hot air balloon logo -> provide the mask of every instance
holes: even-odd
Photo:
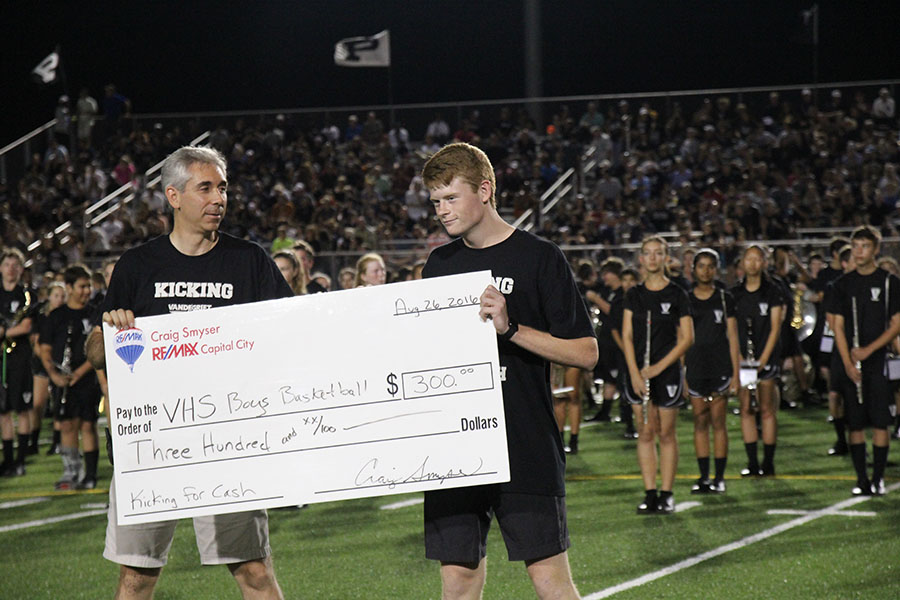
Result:
[[[134,366],[137,361],[143,352],[145,347],[143,330],[136,328],[131,328],[118,331],[115,336],[114,340],[115,350],[116,354],[128,365],[130,372],[133,372]]]

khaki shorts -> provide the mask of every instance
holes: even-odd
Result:
[[[202,565],[232,564],[262,559],[271,554],[268,531],[268,518],[265,509],[244,512],[193,518],[196,541]],[[117,525],[114,478],[110,486],[108,521],[103,557],[118,564],[140,568],[160,568],[166,564],[178,520],[123,526]]]

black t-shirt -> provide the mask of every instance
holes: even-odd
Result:
[[[664,288],[658,291],[649,291],[643,283],[631,288],[624,297],[624,309],[632,312],[632,321],[633,343],[638,369],[645,367],[644,363],[647,326],[647,315],[649,310],[651,318],[650,352],[651,364],[658,362],[666,356],[677,343],[677,330],[682,316],[692,316],[691,305],[686,292],[673,282],[669,282]],[[677,361],[671,366],[676,368],[680,366]]]
[[[879,337],[889,326],[891,316],[900,312],[900,279],[879,268],[867,276],[854,271],[843,275],[834,282],[831,308],[833,313],[844,317],[844,332],[849,347],[854,347],[853,338],[854,331],[853,324],[852,298],[856,298],[857,314],[859,329],[859,346],[866,346]],[[864,368],[868,365],[881,365],[887,348],[883,347],[876,350],[863,364]],[[886,293],[886,285],[889,279],[889,289]]]
[[[771,310],[776,307],[785,305],[787,301],[780,286],[762,277],[759,288],[753,292],[747,291],[744,280],[731,290],[735,303],[741,355],[747,358],[747,344],[748,322],[752,333],[755,359],[759,359],[765,347],[771,328]],[[778,342],[769,360],[769,364],[775,364],[774,358],[780,356]]]
[[[815,279],[808,284],[808,288],[815,292],[824,292],[825,294],[821,303],[817,303],[817,308],[816,323],[812,335],[814,339],[820,338],[825,327],[826,322],[825,315],[828,310],[825,303],[830,288],[830,284],[843,274],[842,270],[835,269],[828,265],[820,271]]]
[[[66,305],[62,305],[42,319],[39,337],[39,344],[47,344],[51,346],[51,358],[59,370],[62,366],[67,345],[70,352],[69,372],[72,372],[86,362],[85,345],[86,338],[92,328],[93,318],[95,311],[92,307],[86,306],[81,309],[73,309]],[[89,374],[79,380],[76,384],[77,388],[98,386],[95,372],[91,370]]]
[[[735,316],[735,303],[731,293],[715,287],[711,296],[705,300],[699,299],[692,290],[690,297],[694,327],[694,342],[686,354],[686,367],[693,381],[694,377],[707,379],[730,376],[733,372],[727,332],[727,319]]]
[[[218,243],[208,252],[199,256],[183,255],[171,243],[167,234],[124,253],[117,263],[102,308],[103,312],[121,308],[132,310],[136,316],[148,316],[212,308],[291,296],[292,292],[272,260],[260,246],[220,232]]]
[[[601,325],[598,331],[598,342],[604,344],[615,344],[612,335],[612,330],[616,328],[614,324],[613,307],[617,302],[621,305],[624,295],[622,286],[614,290],[606,288],[604,298],[610,305],[610,314],[601,314]],[[619,316],[619,324],[618,328],[621,334],[621,313]]]
[[[21,285],[17,285],[13,290],[9,291],[0,286],[0,314],[7,328],[11,328],[26,318],[30,318],[30,313],[36,305],[30,293],[26,297],[26,289]],[[16,344],[10,355],[21,358],[30,355],[30,345],[28,339],[28,333],[7,339]]]
[[[567,340],[593,336],[591,323],[576,285],[573,274],[562,252],[553,244],[521,230],[515,230],[506,240],[484,249],[468,248],[460,238],[431,252],[423,271],[423,277],[435,277],[491,269],[495,287],[505,295],[509,317],[519,323]],[[499,361],[506,374],[503,390],[511,479],[500,488],[507,492],[558,495],[565,494],[564,475],[565,464],[564,453],[553,410],[549,379],[549,361],[512,343],[498,339]]]

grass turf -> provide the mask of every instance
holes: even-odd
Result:
[[[737,474],[745,462],[737,417],[728,415],[731,446],[726,495],[689,495],[696,472],[689,410],[681,413],[678,425],[680,459],[675,501],[703,503],[670,516],[637,516],[634,511],[643,494],[632,441],[621,439],[622,425],[603,424],[582,430],[579,455],[570,458],[567,469],[569,526],[573,545],[569,552],[574,578],[582,594],[588,596],[799,518],[795,515],[767,514],[771,509],[820,510],[847,499],[855,478],[849,458],[825,456],[834,436],[823,408],[781,412],[776,479],[740,479]],[[617,598],[900,598],[900,490],[850,507],[849,511],[874,512],[875,516],[825,515],[762,540],[613,595]],[[394,510],[379,510],[384,505],[420,496],[404,495],[311,505],[303,510],[270,510],[270,528],[277,576],[287,598],[437,598],[441,594],[437,565],[424,559],[421,503]],[[51,491],[61,469],[59,458],[32,456],[26,477],[0,480],[0,504],[39,498],[49,500],[0,509],[0,599],[104,598],[113,596],[118,568],[101,557],[106,519],[104,513],[14,530],[2,529],[27,522],[102,510],[106,491],[67,493]],[[160,600],[239,598],[239,593],[226,568],[200,566],[190,523],[181,522],[155,597]],[[510,599],[535,597],[522,563],[509,563],[496,524],[489,537],[488,580],[483,597]],[[101,485],[108,483],[112,468],[101,458]],[[887,483],[897,482],[900,469],[890,466]]]

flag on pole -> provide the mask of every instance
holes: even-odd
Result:
[[[365,36],[342,39],[335,45],[334,58],[336,65],[350,67],[390,67],[390,41],[389,30],[385,30],[372,36]]]
[[[57,78],[57,72],[59,65],[59,53],[54,51],[41,61],[31,72],[34,78],[38,83],[46,85],[54,83]]]

